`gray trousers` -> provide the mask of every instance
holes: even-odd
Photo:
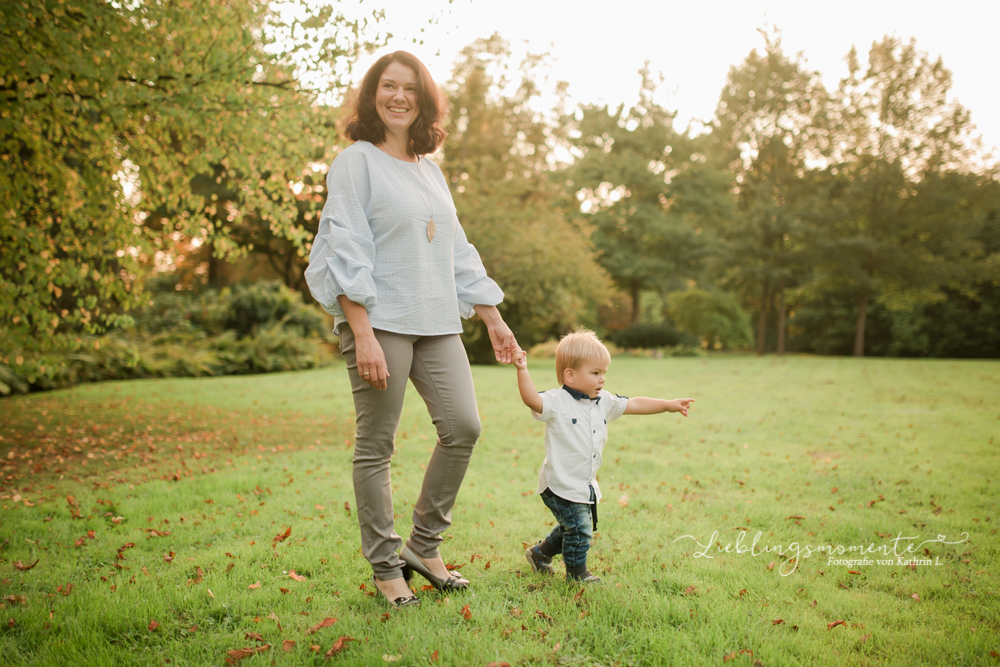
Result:
[[[471,372],[466,352],[458,335],[428,336],[405,335],[378,330],[374,333],[385,355],[390,376],[385,390],[377,391],[361,378],[357,370],[354,335],[348,324],[342,323],[339,330],[341,350],[347,362],[356,411],[356,433],[353,463],[353,479],[363,554],[380,580],[402,577],[402,562],[396,553],[403,543],[394,528],[390,465],[408,377],[424,400],[437,431],[437,442],[425,472],[422,488],[413,512],[413,529],[406,545],[420,558],[436,558],[444,530],[450,527],[452,509],[481,429]]]

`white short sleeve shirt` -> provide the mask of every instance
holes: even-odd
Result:
[[[602,390],[597,399],[591,399],[568,388],[557,388],[540,393],[543,407],[541,413],[532,412],[534,418],[545,423],[545,444],[546,456],[541,467],[537,491],[541,494],[547,487],[556,495],[572,502],[591,504],[589,486],[593,486],[597,500],[601,500],[601,492],[595,475],[600,466],[608,432],[607,424],[623,415],[629,399]]]

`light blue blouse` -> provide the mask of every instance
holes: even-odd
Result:
[[[453,334],[462,332],[461,318],[471,318],[475,304],[495,305],[503,301],[503,292],[487,275],[478,252],[467,239],[457,217],[455,205],[440,166],[423,156],[415,164],[395,159],[368,142],[359,141],[344,149],[334,160],[327,177],[328,195],[313,244],[305,277],[311,293],[323,309],[335,316],[335,331],[346,319],[336,297],[343,295],[366,308],[373,328],[402,334],[417,335]],[[432,241],[428,241],[427,229],[432,213],[436,230]]]

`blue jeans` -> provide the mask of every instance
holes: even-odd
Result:
[[[557,520],[557,525],[544,540],[538,549],[548,557],[561,553],[568,572],[586,568],[587,554],[593,534],[592,519],[592,505],[569,501],[558,496],[547,489],[540,494],[543,501]],[[592,486],[590,490],[591,501],[596,502],[596,497]]]

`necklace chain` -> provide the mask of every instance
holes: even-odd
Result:
[[[436,232],[436,226],[434,220],[432,202],[432,198],[429,187],[421,169],[419,158],[417,162],[418,176],[424,185],[427,192],[427,197],[426,199],[412,183],[397,163],[397,158],[393,157],[381,144],[378,148],[393,160],[393,163],[403,179],[418,196],[427,209],[430,217],[427,227],[428,242],[432,241]]]

